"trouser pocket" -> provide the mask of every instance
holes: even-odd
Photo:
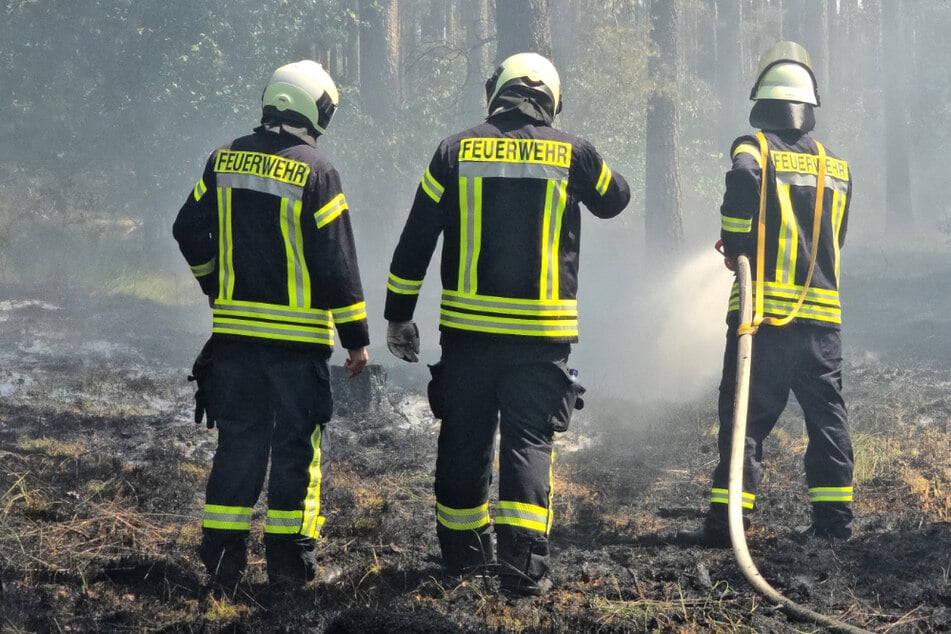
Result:
[[[427,387],[427,394],[431,410],[435,418],[440,419],[444,418],[446,409],[445,404],[445,397],[444,374],[445,366],[441,360],[435,364],[428,366],[431,374],[431,379]]]
[[[582,395],[587,391],[571,374],[566,364],[560,362],[556,365],[564,379],[565,389],[564,395],[550,419],[554,432],[564,432],[568,430],[572,415],[574,410],[581,410],[584,406]]]

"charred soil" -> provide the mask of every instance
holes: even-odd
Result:
[[[297,594],[274,594],[266,587],[258,505],[249,569],[233,598],[203,592],[203,572],[196,556],[205,481],[216,436],[191,421],[192,386],[184,380],[193,355],[201,345],[200,327],[182,332],[187,312],[141,302],[95,303],[37,298],[21,289],[7,289],[0,325],[0,630],[15,632],[80,631],[238,632],[812,632],[821,628],[793,620],[750,589],[731,551],[680,546],[668,538],[674,531],[698,527],[716,456],[715,389],[695,403],[640,403],[595,396],[557,443],[553,545],[556,588],[545,597],[513,600],[500,596],[492,576],[453,577],[441,570],[433,527],[432,471],[438,426],[427,409],[423,384],[387,385],[382,369],[370,375],[363,397],[352,385],[340,392],[338,413],[330,424],[332,461],[323,499],[327,522],[320,549],[321,579]],[[805,443],[800,412],[792,402],[766,445],[765,476],[749,538],[752,555],[764,577],[786,597],[864,629],[882,632],[941,632],[951,630],[951,337],[946,321],[917,311],[916,336],[903,344],[901,329],[858,328],[847,342],[847,387],[856,453],[856,531],[849,541],[800,540],[795,529],[809,523],[802,464]],[[944,289],[934,315],[948,315],[951,274],[905,280],[891,293],[859,288],[852,298],[860,306],[888,299],[887,312],[900,305],[910,282]]]

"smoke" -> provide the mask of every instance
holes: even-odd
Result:
[[[572,362],[581,368],[582,382],[593,391],[635,402],[656,401],[685,401],[698,398],[716,389],[721,369],[725,330],[725,314],[732,276],[723,266],[721,258],[708,248],[687,256],[669,270],[630,285],[618,284],[611,292],[615,297],[620,294],[614,311],[595,311],[591,301],[606,301],[607,288],[584,291],[586,303],[582,302],[582,341],[573,354]]]

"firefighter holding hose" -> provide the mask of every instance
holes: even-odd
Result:
[[[849,166],[811,136],[820,99],[808,52],[796,42],[777,42],[762,55],[751,97],[754,103],[748,120],[758,133],[737,138],[731,148],[732,166],[726,176],[726,188],[721,209],[721,236],[726,267],[733,271],[740,254],[751,259],[754,311],[753,323],[742,326],[754,330],[750,386],[749,416],[745,439],[742,502],[745,514],[755,508],[763,457],[763,442],[774,427],[792,392],[803,410],[808,439],[804,462],[813,522],[801,535],[843,540],[851,537],[854,462],[846,406],[842,395],[841,310],[839,295],[840,252],[845,238],[852,187]],[[677,533],[679,543],[730,548],[727,513],[727,496],[737,370],[738,285],[734,282],[727,315],[728,333],[719,398],[719,462],[714,471],[709,508],[702,529]]]

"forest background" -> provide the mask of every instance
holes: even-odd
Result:
[[[951,74],[934,72],[935,61],[946,58],[951,14],[946,0],[497,0],[162,0],[4,0],[0,30],[0,284],[57,294],[120,295],[194,307],[199,332],[207,324],[207,312],[169,233],[172,221],[212,149],[256,125],[263,85],[275,67],[304,57],[326,65],[341,90],[341,105],[320,147],[340,170],[353,218],[375,342],[383,341],[382,299],[388,261],[420,177],[439,139],[484,117],[484,81],[501,59],[514,52],[534,49],[551,57],[562,74],[565,109],[555,124],[595,143],[613,168],[628,177],[634,194],[628,210],[613,223],[586,222],[581,285],[583,295],[624,298],[617,310],[632,318],[618,330],[613,311],[582,311],[582,348],[600,349],[603,332],[631,332],[624,344],[643,349],[660,321],[682,334],[695,328],[699,314],[708,353],[697,337],[686,337],[683,354],[699,355],[697,385],[707,383],[718,364],[726,286],[730,283],[711,250],[719,230],[719,204],[731,140],[748,131],[749,95],[760,53],[779,38],[802,42],[812,54],[821,97],[816,136],[851,165],[855,188],[844,268],[887,266],[897,252],[908,258],[946,248],[951,217],[944,190],[943,150],[950,136]],[[631,369],[591,377],[612,390],[657,376]],[[424,332],[435,330],[436,282],[427,283],[419,317]],[[665,281],[659,290],[644,287],[653,275]]]

